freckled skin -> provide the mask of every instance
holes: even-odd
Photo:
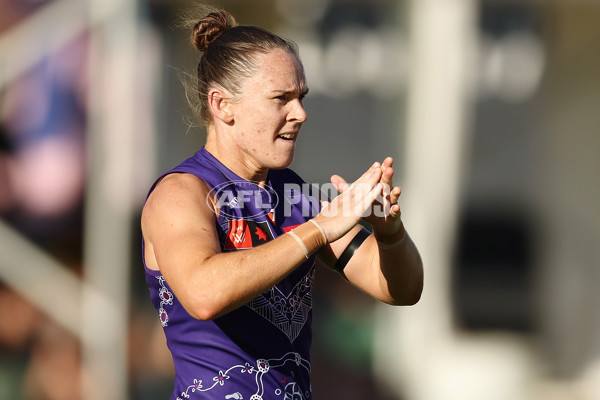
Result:
[[[295,149],[295,139],[307,117],[302,104],[302,99],[307,91],[303,67],[295,55],[281,49],[274,49],[267,54],[255,54],[255,59],[259,67],[256,73],[243,81],[241,93],[236,101],[230,104],[233,121],[227,124],[217,124],[209,129],[209,136],[206,146],[207,150],[238,175],[247,179],[258,181],[265,179],[270,168],[278,169],[287,167],[292,163]],[[293,141],[280,138],[282,134],[295,135]],[[216,141],[216,135],[221,136]]]

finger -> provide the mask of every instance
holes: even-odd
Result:
[[[380,163],[376,162],[370,166],[359,178],[350,185],[345,179],[338,175],[331,176],[330,180],[338,192],[342,193],[349,188],[353,187],[357,182],[362,182],[366,180],[374,170],[380,168]]]
[[[382,176],[381,181],[385,184],[390,186],[391,187],[393,186],[392,182],[392,178],[394,174],[394,170],[392,166],[390,165],[385,165],[385,161],[381,168],[382,172]]]
[[[363,217],[367,215],[367,211],[370,210],[377,197],[380,196],[383,189],[383,185],[379,182],[374,185],[369,191],[362,193],[362,196],[356,198],[356,200],[354,204],[354,208],[357,214],[355,215]]]
[[[347,190],[350,185],[347,183],[345,179],[338,175],[332,175],[330,179],[331,182],[339,193],[343,193],[346,189]]]
[[[393,219],[395,219],[399,217],[401,213],[400,211],[400,207],[398,204],[394,204],[390,209],[389,217]]]
[[[393,158],[391,157],[386,157],[382,163],[382,166],[387,168],[388,167],[392,167],[393,165]]]
[[[373,169],[373,170],[366,180],[362,182],[357,181],[351,185],[349,190],[345,194],[350,198],[354,208],[361,216],[366,209],[370,207],[378,196],[381,195],[383,188],[383,184],[380,183],[381,170],[378,167]]]
[[[368,170],[371,170],[375,168],[380,168],[381,166],[381,164],[379,162],[375,161],[369,168]]]
[[[381,178],[382,171],[379,167],[375,167],[370,174],[367,175],[364,181],[369,184],[372,188],[378,183],[380,182]]]
[[[388,169],[393,167],[393,158],[391,157],[386,157],[382,163],[381,162],[381,167],[382,171],[384,171]]]
[[[401,212],[400,211],[400,207],[397,203],[401,195],[402,191],[400,187],[396,186],[392,190],[390,194],[390,201],[391,205],[389,214],[392,219],[395,219],[399,217]]]
[[[348,194],[352,197],[356,197],[358,199],[363,199],[367,194],[371,192],[374,187],[379,183],[381,175],[381,171],[379,167],[377,167],[372,169],[371,173],[365,177],[362,177],[354,182],[347,190]]]
[[[399,198],[401,194],[401,188],[396,186],[391,190],[389,200],[391,205],[392,204],[393,205],[397,203]]]
[[[357,179],[354,181],[353,185],[357,183],[361,183],[367,181],[373,172],[377,170],[380,170],[381,166],[379,162],[375,162]]]
[[[389,214],[389,209],[392,203],[390,200],[391,194],[391,190],[392,190],[388,184],[380,181],[382,185],[382,192],[381,197],[378,197],[375,201],[376,204],[379,204],[383,206],[383,210],[386,215]]]
[[[366,197],[368,202],[371,206],[376,202],[379,197],[380,199],[382,195],[384,190],[384,186],[380,181],[368,194]],[[388,208],[384,203],[384,209]],[[384,211],[384,213],[388,213],[385,210]]]

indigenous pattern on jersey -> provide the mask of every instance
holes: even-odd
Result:
[[[146,268],[146,279],[152,301],[164,330],[176,370],[175,385],[171,400],[197,399],[248,399],[252,400],[273,399],[311,399],[310,378],[310,359],[312,304],[312,291],[315,259],[313,255],[282,281],[244,306],[214,320],[202,321],[193,318],[184,309],[160,272]],[[304,182],[290,169],[270,170],[266,186],[262,188],[241,178],[228,169],[203,148],[168,173],[190,173],[202,179],[212,188],[214,202],[208,202],[219,211],[216,226],[222,252],[243,251],[266,243],[307,220],[318,213],[318,201],[302,193],[301,186]]]

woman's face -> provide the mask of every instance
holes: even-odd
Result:
[[[269,168],[284,168],[289,166],[293,159],[295,143],[302,125],[308,118],[301,102],[307,91],[303,68],[296,56],[282,49],[275,49],[265,54],[259,53],[255,56],[260,69],[253,75],[242,82],[242,92],[232,105],[235,140],[243,157],[242,161],[249,169],[262,170]]]

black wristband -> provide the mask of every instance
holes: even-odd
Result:
[[[333,268],[336,272],[342,273],[347,264],[358,249],[361,245],[371,234],[369,231],[364,228],[362,228],[355,236],[340,256]]]

